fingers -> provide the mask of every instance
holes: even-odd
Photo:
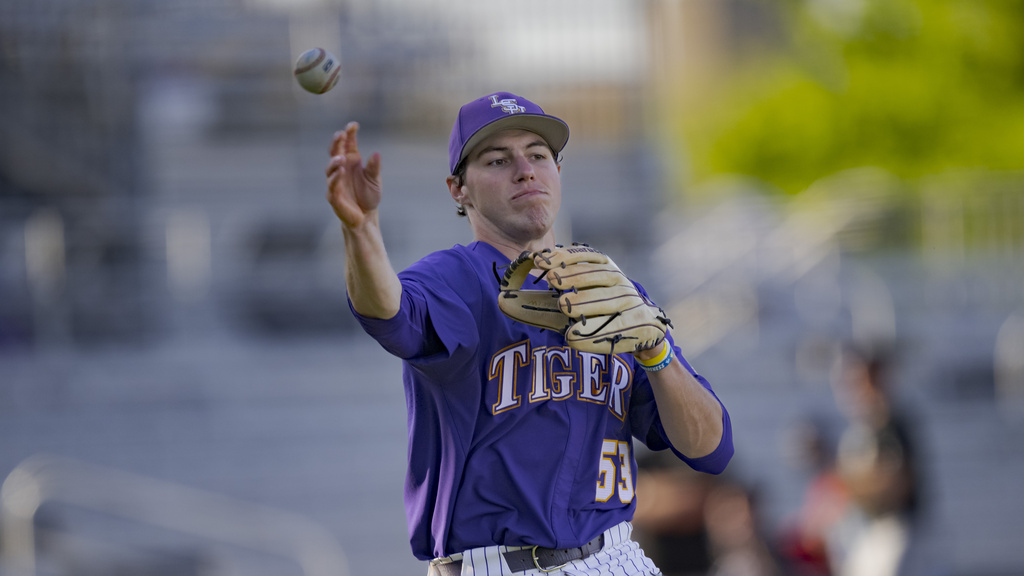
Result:
[[[332,191],[337,181],[344,176],[344,167],[332,160],[331,165],[329,166],[326,174],[329,194]]]
[[[348,123],[345,129],[340,131],[335,132],[329,147],[329,154],[332,159],[340,156],[350,158],[359,158],[358,141],[357,135],[359,128],[358,122],[353,121]]]
[[[348,159],[344,156],[332,156],[325,169],[325,174],[329,180],[333,182],[339,173],[343,174],[346,170],[346,165],[349,164]],[[365,176],[372,180],[379,179],[381,164],[381,157],[379,153],[374,153],[367,162],[363,172]]]
[[[381,166],[381,157],[379,153],[374,153],[367,162],[364,172],[369,179],[376,181],[379,179]]]
[[[347,124],[345,129],[335,132],[329,148],[329,155],[332,157],[342,155],[346,155],[353,152],[358,153],[357,134],[359,127],[358,122],[352,121]]]
[[[344,167],[343,166],[345,159],[343,156],[333,155],[330,160],[325,170],[325,173],[328,178],[331,178],[339,169]]]
[[[346,132],[343,130],[339,130],[334,133],[329,149],[329,156],[334,157],[339,155],[344,146],[344,141],[346,138]]]
[[[360,125],[354,121],[348,123],[345,129],[335,133],[329,148],[330,158],[325,169],[329,190],[333,190],[341,178],[347,174],[356,179],[364,179],[367,184],[379,187],[380,183],[381,157],[379,153],[374,153],[363,167],[358,147],[357,134]]]
[[[358,122],[352,121],[348,123],[344,132],[346,137],[343,143],[344,145],[343,150],[345,155],[358,154],[358,148],[357,135],[359,127]]]

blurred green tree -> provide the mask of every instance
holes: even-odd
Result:
[[[907,181],[952,170],[1014,170],[1024,168],[1024,0],[786,0],[775,3],[785,41],[761,47],[717,78],[686,92],[687,107],[674,109],[670,130],[688,161],[688,184],[726,173],[753,176],[787,194],[798,194],[819,179],[846,169],[869,166],[881,168]]]

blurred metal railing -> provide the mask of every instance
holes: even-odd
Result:
[[[237,547],[294,561],[307,576],[349,576],[348,562],[344,552],[324,527],[300,515],[156,479],[62,457],[38,455],[25,460],[10,473],[0,489],[0,567],[6,576],[36,575],[37,568],[36,515],[43,504],[53,502],[65,504],[153,527],[162,528],[203,540]]]
[[[768,197],[757,194],[756,183],[744,181],[721,182],[717,185],[732,188],[725,200],[716,203],[709,211],[686,226],[657,249],[655,257],[666,265],[666,282],[676,288],[675,301],[668,304],[670,317],[686,319],[676,331],[687,343],[689,357],[695,357],[742,327],[758,321],[758,287],[769,283],[789,288],[827,259],[838,254],[840,235],[871,225],[885,210],[888,191],[898,184],[891,176],[875,169],[852,170],[821,182],[806,194],[786,203],[770,201]]]

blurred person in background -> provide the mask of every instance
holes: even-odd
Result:
[[[666,457],[663,453],[651,453],[637,459],[640,465],[637,481],[637,507],[634,517],[635,537],[666,576],[804,576],[783,564],[761,518],[756,490],[736,478],[698,474]]]
[[[778,532],[777,547],[788,574],[795,576],[830,576],[832,572],[828,546],[829,537],[838,522],[849,509],[849,496],[846,486],[836,467],[834,440],[830,437],[827,423],[820,418],[809,416],[797,420],[787,432],[785,449],[794,465],[804,470],[810,475],[800,507],[793,516],[784,520]]]
[[[781,576],[785,575],[773,549],[766,540],[761,522],[756,491],[740,482],[725,480],[711,490],[705,503],[704,513],[709,545],[713,560],[708,576]]]
[[[849,496],[851,505],[831,530],[829,554],[835,576],[900,576],[926,573],[920,538],[921,480],[918,445],[913,435],[915,427],[907,408],[896,404],[888,381],[891,359],[888,353],[847,346],[836,365],[832,377],[836,403],[849,421],[839,440],[836,458],[836,469]]]

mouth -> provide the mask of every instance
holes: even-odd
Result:
[[[541,195],[545,195],[548,193],[539,189],[527,189],[522,191],[515,194],[512,198],[512,200],[516,200]]]

